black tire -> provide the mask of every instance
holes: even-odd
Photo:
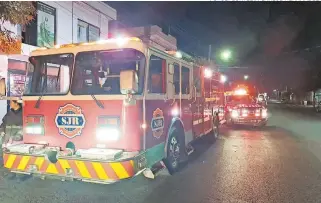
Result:
[[[168,170],[171,175],[172,175],[178,171],[180,167],[181,161],[181,159],[183,155],[183,153],[186,153],[184,149],[185,149],[185,143],[182,143],[181,134],[180,136],[181,132],[178,129],[174,127],[171,131],[168,142],[167,147],[167,156],[164,160],[164,163]]]
[[[260,129],[264,129],[266,127],[267,123],[268,122],[266,122],[262,123],[259,127]]]

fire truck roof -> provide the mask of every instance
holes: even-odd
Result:
[[[103,40],[98,41],[94,42],[84,43],[79,43],[60,45],[56,45],[52,48],[48,48],[44,47],[36,49],[35,51],[31,52],[31,56],[52,55],[54,54],[73,53],[75,54],[79,52],[92,51],[111,49],[120,49],[123,47],[136,49],[144,53],[145,53],[145,49],[146,47],[142,41],[138,38],[133,37],[135,38],[122,38]]]
[[[197,64],[197,66],[203,66],[210,67],[214,70],[216,69],[215,65],[211,64],[207,65],[202,58],[195,58],[183,52],[177,51],[163,51],[151,46],[146,44],[140,39],[136,37],[132,37],[128,38],[116,38],[85,43],[76,43],[72,44],[56,45],[52,48],[41,47],[31,52],[31,56],[39,56],[61,54],[65,54],[69,53],[76,54],[80,52],[98,51],[107,50],[126,48],[130,48],[135,49],[142,52],[142,53],[147,54],[147,48],[151,49],[162,54],[166,54],[169,57],[173,57],[179,60],[184,63],[191,64]]]

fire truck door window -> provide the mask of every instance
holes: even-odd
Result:
[[[58,55],[36,56],[30,58],[31,67],[29,68],[28,77],[28,82],[25,89],[25,95],[41,95],[39,94],[50,95],[65,94],[69,91],[70,81],[70,70],[72,66],[73,62],[73,54],[60,54]]]
[[[189,94],[190,92],[190,69],[186,67],[182,66],[181,72],[182,84],[182,94]]]
[[[162,94],[166,93],[166,60],[163,59],[153,55],[150,58],[149,75],[148,79],[149,89],[148,87],[149,93],[153,93]]]
[[[173,81],[175,88],[175,93],[176,95],[180,94],[180,69],[178,64],[174,64],[174,70]]]

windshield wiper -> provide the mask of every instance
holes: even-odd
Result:
[[[91,96],[99,108],[104,109],[104,106],[101,101],[97,100],[97,99],[92,93]]]
[[[35,108],[39,108],[40,106],[40,102],[45,93],[46,93],[47,89],[47,85],[43,88],[43,92],[42,90],[41,94],[38,99],[34,107]]]
[[[42,98],[47,90],[47,76],[48,78],[47,73],[47,64],[44,64],[46,65],[42,67],[45,68],[45,73],[42,75],[46,77],[44,78],[43,83],[43,87],[41,93],[41,94],[38,99],[34,107],[35,108],[39,108],[40,106],[40,102]]]

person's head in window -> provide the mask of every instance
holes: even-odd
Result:
[[[16,100],[10,100],[10,109],[13,111],[18,111],[22,109],[22,104],[20,103]]]

